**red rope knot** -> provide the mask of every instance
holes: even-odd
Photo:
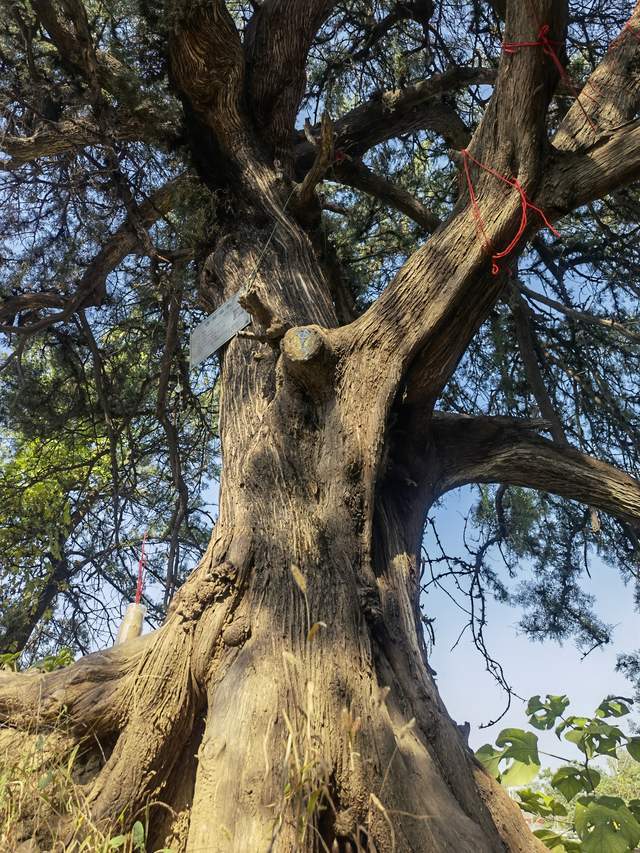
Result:
[[[550,24],[543,24],[540,29],[538,35],[539,42],[543,46],[545,53],[553,57],[557,57],[555,46],[561,47],[563,43],[556,41],[551,41],[549,38],[550,28]]]
[[[462,149],[463,165],[474,217],[480,234],[487,249],[491,254],[492,265],[491,269],[492,275],[497,276],[500,271],[499,261],[508,257],[516,247],[523,235],[528,225],[528,211],[532,210],[540,216],[546,227],[556,236],[560,238],[560,234],[552,225],[543,211],[529,200],[523,187],[517,178],[509,178],[474,158],[467,149]],[[487,232],[480,208],[470,172],[469,161],[517,191],[520,197],[521,207],[521,216],[519,225],[515,235],[506,248],[496,252]]]
[[[553,41],[549,38],[550,28],[550,24],[541,24],[536,41],[511,42],[503,43],[502,48],[506,53],[515,54],[520,48],[527,47],[542,47],[544,54],[550,57],[559,73],[561,78],[572,92],[579,106],[592,130],[597,133],[597,127],[589,116],[580,100],[580,95],[576,87],[561,61],[558,55],[556,47],[562,47],[562,42]],[[586,93],[585,96],[597,104],[599,102]]]
[[[555,46],[561,46],[562,42],[557,42],[549,40],[550,24],[543,24],[540,28],[536,41],[505,42],[501,45],[505,53],[515,54],[520,48],[527,47],[543,47],[544,52],[552,56],[556,55]]]

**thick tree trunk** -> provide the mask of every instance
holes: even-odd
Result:
[[[480,769],[442,705],[429,672],[417,619],[418,580],[415,562],[422,528],[423,495],[407,498],[413,487],[395,479],[377,497],[374,543],[363,540],[362,474],[341,457],[341,436],[326,432],[332,405],[319,406],[280,376],[280,388],[265,389],[257,376],[273,358],[254,360],[255,342],[235,342],[226,355],[223,377],[223,441],[227,442],[220,519],[208,560],[211,571],[222,564],[234,580],[234,601],[221,625],[214,659],[204,670],[206,725],[198,756],[187,849],[219,851],[349,850],[408,851],[485,851],[537,849],[516,808]]]
[[[324,286],[303,241],[289,244],[283,265],[281,247],[266,255],[245,301],[271,330],[266,339],[236,338],[225,351],[221,382],[221,432],[224,462],[219,519],[200,577],[222,572],[232,580],[230,596],[202,616],[216,631],[197,631],[207,650],[197,649],[206,723],[198,751],[187,849],[216,851],[367,850],[388,851],[526,851],[538,849],[517,808],[477,764],[442,704],[428,667],[418,616],[419,585],[416,561],[426,508],[434,495],[411,479],[399,454],[385,454],[376,465],[365,463],[342,420],[315,328],[297,329],[277,340],[297,319],[295,300],[278,310],[261,303],[262,284],[270,281],[270,294],[297,290]],[[245,235],[238,224],[231,249],[227,237],[221,268],[208,271],[225,285],[226,295],[246,286],[255,267],[251,246],[264,244],[264,236]],[[177,598],[174,613],[179,613],[198,582],[195,578]],[[367,523],[367,494],[375,494],[374,524]],[[327,306],[317,320],[330,325]]]
[[[375,383],[360,387],[361,421],[339,400],[340,369],[320,327],[298,325],[310,316],[326,330],[336,326],[330,296],[307,239],[281,216],[278,234],[255,276],[257,247],[268,237],[251,218],[234,222],[210,259],[203,288],[213,304],[241,289],[254,318],[253,337],[237,337],[226,348],[222,365],[220,426],[224,461],[219,518],[203,562],[174,599],[165,625],[157,633],[85,660],[67,672],[0,681],[0,714],[19,723],[36,703],[41,720],[55,719],[64,706],[72,724],[115,745],[88,795],[95,819],[108,821],[120,813],[132,814],[150,799],[165,801],[180,815],[175,845],[187,851],[412,851],[419,853],[540,850],[508,795],[479,767],[440,699],[429,670],[419,621],[417,561],[425,511],[434,499],[443,468],[435,453],[425,453],[426,436],[413,434],[401,397],[380,420]],[[158,817],[155,841],[162,843],[166,827]]]

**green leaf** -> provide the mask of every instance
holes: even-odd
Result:
[[[126,842],[126,836],[120,835],[109,839],[108,844],[109,849],[114,849],[122,847]]]
[[[616,797],[602,796],[598,797],[581,797],[576,804],[575,819],[576,830],[583,843],[584,853],[625,853],[636,846],[640,838],[640,825],[634,816],[621,799]]]
[[[616,757],[618,746],[627,739],[621,729],[596,718],[591,719],[572,717],[556,729],[556,733],[565,728],[564,735],[565,739],[576,744],[581,751],[589,758],[598,755]],[[569,726],[569,731],[565,730]]]
[[[142,850],[144,849],[145,841],[145,830],[143,825],[140,821],[136,821],[133,825],[131,833],[132,837],[133,844],[135,849]]]
[[[518,791],[519,805],[522,810],[530,813],[539,815],[543,817],[556,816],[566,816],[568,812],[565,806],[560,802],[550,795],[545,794],[539,791],[534,791],[530,789],[522,789]]]
[[[532,833],[543,842],[543,844],[555,853],[581,853],[582,849],[582,845],[578,842],[566,838],[558,833],[548,829],[539,829]]]
[[[592,768],[587,768],[569,765],[559,768],[553,776],[551,780],[551,785],[563,795],[569,801],[575,797],[579,792],[584,791],[590,792],[595,790],[601,778],[600,774]]]
[[[555,723],[557,718],[562,716],[562,715],[570,703],[568,698],[564,695],[547,695],[545,702],[541,701],[540,696],[531,697],[528,703],[526,710],[530,723],[536,728],[542,730],[547,730],[552,728]]]
[[[563,720],[556,728],[555,731],[556,735],[560,738],[562,734],[567,728],[578,729],[583,729],[589,722],[589,718],[585,717],[580,717],[572,715]]]
[[[627,802],[627,807],[632,813],[638,822],[640,823],[640,799],[633,799]]]
[[[640,762],[640,737],[632,737],[627,741],[626,748],[629,754],[635,761]]]
[[[500,782],[506,787],[518,787],[530,783],[538,774],[540,768],[540,764],[522,762],[515,759],[501,775]]]
[[[502,757],[502,751],[496,750],[491,744],[485,744],[478,749],[474,754],[477,759],[494,778],[498,778],[500,774],[499,765],[500,760]]]
[[[595,713],[596,717],[602,718],[611,716],[616,717],[621,717],[630,713],[629,705],[633,702],[625,697],[611,696],[605,699],[598,707]]]
[[[511,759],[512,763],[501,775],[501,783],[509,788],[527,784],[537,775],[540,765],[537,743],[537,736],[530,732],[514,728],[510,728],[502,731],[496,739],[496,745],[504,748],[502,752],[502,759]]]
[[[502,731],[496,739],[496,745],[500,747],[505,747],[503,754],[503,758],[511,758],[526,763],[536,763],[539,767],[540,761],[538,751],[538,739],[536,735],[530,732],[515,728],[509,728]]]

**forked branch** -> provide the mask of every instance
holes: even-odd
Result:
[[[244,133],[246,124],[241,105],[245,73],[244,55],[238,32],[223,0],[174,0],[172,6],[169,51],[172,75],[181,95],[205,124],[215,133],[219,143],[230,151]]]
[[[189,182],[188,176],[182,175],[161,187],[135,209],[136,223],[132,222],[130,218],[107,240],[102,248],[89,264],[80,278],[74,291],[67,296],[61,295],[58,289],[45,290],[40,293],[21,294],[5,301],[0,307],[0,330],[8,334],[29,336],[69,317],[80,308],[100,305],[104,297],[107,277],[126,256],[139,250],[141,246],[140,229],[147,230],[159,219],[170,211]],[[23,312],[30,312],[30,321],[16,324],[15,319]],[[60,307],[60,312],[39,317],[35,312]]]
[[[246,34],[246,50],[249,73],[249,96],[262,137],[271,149],[275,158],[280,160],[287,171],[291,160],[295,120],[306,83],[306,63],[307,55],[317,31],[336,4],[336,0],[265,0],[254,16]]]

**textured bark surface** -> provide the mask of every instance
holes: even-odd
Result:
[[[225,212],[202,274],[201,298],[210,311],[236,292],[253,319],[250,328],[226,347],[222,359],[220,417],[223,463],[219,518],[203,561],[175,598],[165,625],[154,634],[83,660],[67,670],[47,675],[0,675],[0,716],[19,727],[37,712],[40,725],[51,724],[63,711],[73,728],[104,740],[106,762],[88,793],[95,816],[104,821],[159,799],[179,813],[176,845],[188,851],[412,851],[416,853],[528,853],[542,848],[505,792],[480,768],[442,704],[428,665],[420,626],[418,556],[425,515],[436,498],[464,482],[500,482],[531,486],[582,500],[635,524],[640,517],[640,485],[609,466],[535,434],[540,425],[485,418],[444,418],[434,413],[435,402],[477,329],[505,288],[507,274],[490,277],[490,258],[464,190],[449,221],[440,224],[421,206],[392,191],[354,165],[343,169],[345,183],[360,181],[435,232],[371,308],[348,324],[345,296],[314,250],[319,204],[312,191],[328,165],[321,147],[295,139],[293,127],[303,82],[305,57],[315,33],[334,4],[322,0],[264,2],[243,44],[222,1],[175,4],[169,46],[173,79],[188,113],[219,158],[208,166],[224,176]],[[639,126],[627,122],[635,107],[611,85],[611,104],[601,116],[613,126],[594,142],[576,110],[570,110],[553,150],[546,139],[545,116],[558,73],[530,49],[504,57],[485,116],[469,145],[474,157],[519,180],[530,198],[556,216],[640,173]],[[388,134],[439,123],[456,144],[468,144],[468,130],[452,120],[438,96],[469,79],[452,76],[386,99],[393,120],[379,103],[364,105],[338,123],[335,133],[355,158]],[[519,195],[487,173],[474,168],[473,181],[492,246],[508,244],[523,215]],[[564,38],[567,4],[541,0],[535,4],[554,41]],[[506,3],[506,39],[515,40],[534,26],[526,3]],[[631,43],[595,73],[614,76]],[[541,223],[533,216],[524,236],[530,237]],[[157,843],[167,827],[158,819]]]

